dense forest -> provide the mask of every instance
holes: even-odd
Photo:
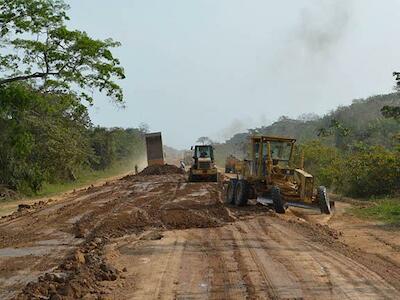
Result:
[[[216,144],[216,160],[219,165],[223,165],[227,155],[232,154],[243,159],[247,153],[247,137],[252,134],[259,134],[294,137],[298,140],[295,159],[298,160],[301,152],[304,151],[306,169],[316,176],[317,182],[345,195],[360,197],[395,195],[400,193],[400,120],[396,109],[400,106],[400,96],[397,92],[391,94],[374,96],[366,99],[354,100],[350,106],[341,106],[322,117],[311,114],[303,115],[297,119],[293,119],[283,116],[277,121],[270,125],[248,130],[248,132],[236,134],[224,143]],[[390,109],[392,113],[386,112]]]

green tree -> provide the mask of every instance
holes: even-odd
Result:
[[[296,147],[295,156],[295,166],[299,166],[302,152],[304,155],[304,165],[306,170],[315,176],[316,180],[319,185],[323,185],[327,187],[330,187],[337,183],[338,174],[340,174],[340,171],[337,166],[341,156],[339,150],[334,147],[322,144],[320,140],[314,140],[302,144]]]
[[[392,118],[398,121],[400,121],[400,106],[384,106],[381,110],[383,116],[387,118]]]
[[[199,143],[203,144],[204,145],[209,144],[213,144],[213,142],[209,137],[203,136],[201,137],[199,137],[196,142]]]
[[[395,106],[385,105],[381,110],[382,114],[387,118],[392,118],[396,120],[400,121],[400,106]],[[395,90],[396,89],[398,92],[400,89],[400,72],[393,72],[393,76],[395,76],[396,84]]]
[[[347,153],[342,159],[340,168],[342,181],[340,186],[337,186],[338,191],[346,195],[360,197],[381,196],[396,195],[400,190],[400,152],[390,151],[380,146],[368,146],[362,144],[351,153]]]
[[[102,40],[93,39],[87,33],[77,30],[71,30],[66,27],[65,22],[68,18],[66,12],[68,7],[62,0],[32,0],[28,1],[20,0],[0,1],[0,70],[2,74],[0,81],[0,87],[18,81],[31,81],[44,92],[71,93],[74,89],[77,98],[87,100],[91,103],[94,99],[85,91],[96,89],[106,94],[118,102],[123,102],[123,93],[121,88],[115,81],[126,77],[118,59],[113,56],[111,49],[121,44],[110,39]]]
[[[89,162],[89,158],[93,155],[87,140],[87,130],[91,126],[86,107],[72,95],[60,95],[39,93],[28,85],[11,84],[0,90],[0,183],[5,184],[12,188],[24,191],[38,191],[44,181],[70,180],[75,178],[74,172]]]

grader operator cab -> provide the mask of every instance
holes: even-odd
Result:
[[[193,162],[190,169],[189,174],[189,182],[203,181],[207,181],[218,182],[218,172],[216,167],[214,163],[214,158],[213,147],[210,145],[197,145],[192,147],[193,153]]]
[[[314,192],[314,180],[313,176],[305,171],[303,166],[304,160],[302,157],[299,169],[292,167],[294,147],[296,140],[291,138],[286,138],[266,136],[253,136],[250,140],[250,160],[244,160],[244,167],[238,175],[236,179],[231,179],[228,184],[226,196],[226,202],[230,204],[235,204],[239,206],[246,205],[248,200],[256,198],[259,203],[266,205],[272,205],[277,213],[285,213],[285,209],[290,206],[306,208],[315,208],[320,209],[321,213],[330,214],[333,207],[334,203],[329,201],[326,188],[322,186],[317,188],[316,192]]]

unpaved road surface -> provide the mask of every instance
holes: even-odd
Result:
[[[392,254],[400,245],[396,233],[372,224],[361,222],[343,214],[339,204],[337,216],[327,217],[310,211],[292,210],[283,216],[278,216],[264,207],[253,204],[241,209],[224,205],[222,183],[187,183],[183,174],[167,174],[156,176],[131,176],[71,194],[54,203],[44,204],[19,212],[0,221],[0,299],[259,299],[400,299],[400,264],[398,256]],[[367,231],[379,237],[375,239],[362,235]],[[380,250],[379,242],[386,246],[385,250]]]

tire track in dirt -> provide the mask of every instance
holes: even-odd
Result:
[[[327,248],[326,247],[304,239],[295,238],[293,239],[279,239],[280,243],[285,244],[290,248],[294,244],[302,244],[312,261],[318,264],[323,271],[329,276],[329,284],[331,291],[331,297],[337,298],[360,299],[373,298],[392,299],[398,295],[398,292],[378,275],[366,267],[340,253]],[[289,236],[289,229],[280,224],[274,223],[268,225],[277,231],[279,236]],[[287,263],[302,271],[303,276],[309,274],[313,272],[304,272],[306,265],[300,263],[296,258]]]
[[[350,299],[365,299],[367,295],[372,298],[393,299],[398,293],[393,287],[388,284],[378,275],[364,266],[338,253],[332,253],[323,249],[316,245],[306,242],[307,245],[316,250],[315,256],[329,265],[329,269],[326,265],[324,267],[330,270],[335,270],[337,274],[341,275],[345,280],[342,280],[343,284],[338,284],[334,286],[339,289]],[[348,281],[352,282],[354,287],[348,287]],[[362,291],[361,295],[359,291]]]
[[[210,283],[211,279],[210,268],[210,260],[209,255],[202,240],[202,234],[197,231],[199,230],[190,230],[190,232],[185,230],[182,233],[185,239],[185,247],[183,250],[182,258],[179,264],[178,285],[178,290],[176,294],[176,299],[210,299]]]
[[[255,299],[256,297],[256,291],[255,285],[252,281],[250,276],[248,275],[250,271],[244,260],[244,258],[239,248],[239,246],[236,238],[235,235],[231,229],[231,231],[233,243],[234,250],[233,248],[233,259],[237,262],[239,273],[240,271],[241,279],[242,283],[243,281],[246,298],[247,299]]]
[[[340,285],[334,283],[338,281],[338,275],[340,275],[339,279],[340,278],[350,278],[350,273],[343,272],[341,264],[337,264],[336,262],[327,261],[325,255],[321,256],[320,252],[326,254],[329,252],[324,249],[315,249],[310,242],[306,241],[300,241],[296,239],[296,243],[300,243],[306,248],[308,259],[313,263],[307,263],[308,266],[313,264],[319,266],[316,268],[314,268],[316,274],[318,274],[318,268],[326,276],[328,280],[326,283],[328,290],[329,295],[323,295],[326,297],[338,298],[351,299],[356,299],[347,291]],[[313,274],[313,272],[304,272],[308,268],[305,264],[300,263],[296,258],[295,260],[291,260],[287,263],[293,266],[298,269],[305,275]],[[270,224],[270,226],[274,228],[277,233],[276,235],[283,236],[287,236],[287,230],[280,226],[277,226],[277,224]],[[292,247],[293,243],[293,240],[287,239],[280,239],[279,241],[283,244],[287,243],[288,247]],[[325,287],[321,289],[318,289],[320,293],[325,291]]]
[[[176,298],[176,288],[175,284],[176,280],[176,276],[179,271],[179,263],[181,259],[182,254],[186,246],[186,244],[182,238],[175,233],[174,234],[175,240],[165,260],[163,268],[159,279],[156,285],[154,293],[154,299],[164,299],[167,297]]]
[[[312,257],[309,251],[294,251],[297,253],[291,253],[289,257],[296,257],[292,260],[280,254],[280,250],[277,254],[272,253],[277,260],[285,266],[287,270],[295,276],[299,282],[302,290],[310,299],[317,299],[322,297],[321,293],[326,286],[327,293],[326,298],[332,297],[333,293],[333,287],[329,270]],[[254,224],[267,235],[271,238],[270,242],[276,247],[297,250],[299,247],[295,245],[292,239],[285,238],[286,234],[278,229],[271,223],[267,222],[265,218],[258,218]],[[305,272],[305,266],[309,266],[309,268],[315,270],[315,272]],[[315,286],[320,281],[323,286]],[[300,239],[296,239],[296,243],[298,243]]]
[[[238,246],[235,238],[232,232],[232,225],[222,227],[213,229],[214,237],[213,241],[217,244],[222,257],[224,257],[224,262],[226,263],[229,280],[229,286],[231,291],[231,295],[239,299],[249,298],[245,284],[242,271],[239,266],[240,266],[239,262],[236,259],[235,251],[237,251]]]
[[[249,231],[245,231],[241,223],[236,223],[235,226],[239,235],[241,240],[245,246],[245,248],[250,255],[253,265],[258,272],[262,276],[263,282],[262,282],[265,288],[265,291],[270,299],[279,299],[279,295],[266,271],[263,266],[263,263],[258,256],[254,249],[254,248],[258,248],[261,246],[253,240],[251,240],[243,234],[243,231],[247,233]]]
[[[209,232],[207,240],[202,237],[203,241],[203,248],[205,252],[210,253],[207,256],[210,262],[210,268],[212,272],[211,283],[211,295],[215,296],[221,294],[222,294],[222,299],[232,299],[230,294],[230,290],[229,286],[230,284],[230,280],[227,269],[226,263],[223,257],[220,253],[215,244],[213,240],[213,233]],[[222,277],[219,275],[222,274]]]
[[[266,223],[264,219],[257,218],[256,220],[248,222],[247,224],[250,228],[256,232],[260,232],[264,233],[264,236],[260,235],[257,235],[257,240],[262,244],[268,244],[271,249],[269,253],[274,260],[283,266],[290,275],[293,276],[292,280],[298,283],[298,287],[302,292],[303,295],[307,295],[307,298],[312,299],[316,299],[311,287],[309,285],[310,282],[317,282],[317,278],[314,277],[309,279],[304,278],[304,268],[300,269],[296,268],[295,264],[285,256],[281,255],[282,252],[290,251],[290,253],[296,248],[291,244],[286,242],[286,239],[281,236],[278,238],[276,234],[268,228],[272,226]],[[302,252],[298,251],[295,255],[298,261],[300,257],[304,256]],[[311,261],[307,254],[307,258],[300,259],[303,261]]]
[[[231,231],[224,227],[225,228],[217,228],[209,230],[203,238],[211,250],[211,254],[210,256],[211,260],[217,262],[213,266],[212,297],[216,299],[241,299],[246,298],[247,294],[242,284],[242,275],[240,269],[238,269],[238,264],[233,258],[233,248],[236,244]],[[223,290],[223,297],[220,296],[221,289],[221,285]],[[222,277],[218,276],[220,274],[224,275]]]

